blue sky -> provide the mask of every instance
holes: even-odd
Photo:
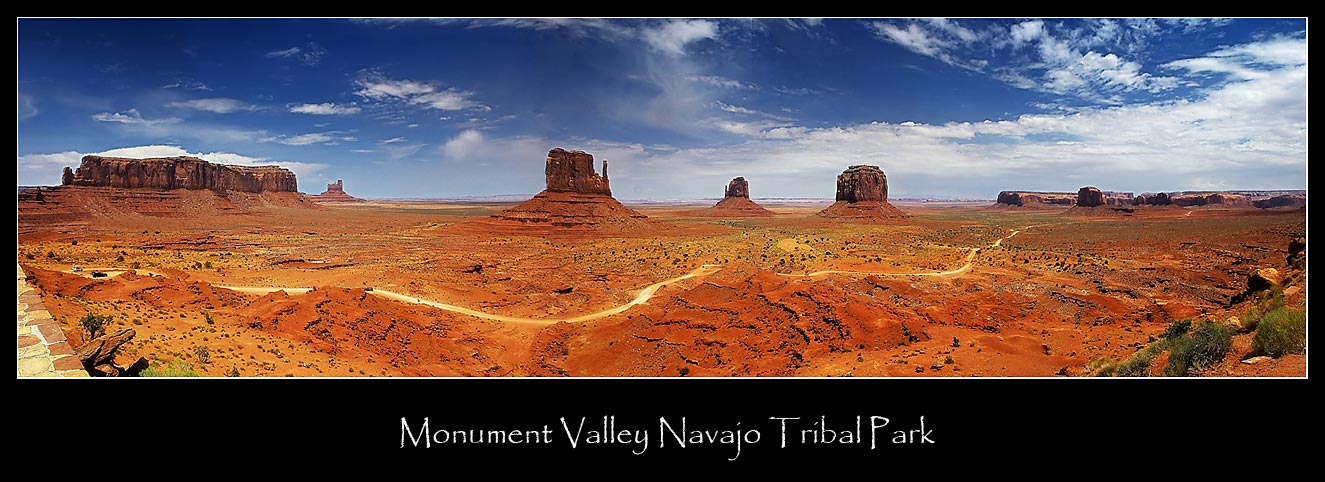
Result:
[[[688,199],[718,197],[730,177],[745,176],[755,197],[832,197],[836,175],[851,164],[878,164],[889,174],[891,196],[991,197],[1005,189],[1072,190],[1085,185],[1123,191],[1306,188],[1306,27],[1303,19],[180,19],[19,19],[18,24],[18,184],[58,184],[60,168],[92,153],[136,157],[190,154],[232,164],[279,164],[297,172],[301,192],[320,193],[327,182],[344,178],[348,193],[366,197],[448,197],[535,193],[543,188],[543,158],[551,147],[581,149],[612,162],[613,193],[621,199]]]

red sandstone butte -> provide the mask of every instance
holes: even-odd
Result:
[[[853,165],[838,176],[837,183],[836,202],[816,215],[823,217],[856,220],[889,220],[909,218],[910,216],[888,203],[887,198],[888,187],[886,175],[878,166],[866,165]]]
[[[693,211],[687,214],[704,217],[772,217],[777,215],[749,199],[749,183],[744,177],[736,177],[730,181],[724,190],[724,198],[712,207]]]
[[[601,228],[624,229],[646,228],[650,223],[647,216],[626,207],[612,197],[607,172],[607,161],[603,162],[603,174],[594,172],[593,155],[580,151],[555,148],[548,152],[545,165],[546,189],[525,202],[492,216],[492,220],[505,224],[513,222],[521,224],[559,228]]]
[[[344,192],[343,187],[343,180],[338,180],[334,183],[327,184],[326,191],[320,194],[309,196],[313,201],[321,203],[343,203],[366,202],[365,200],[351,196]]]

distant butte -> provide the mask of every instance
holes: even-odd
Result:
[[[647,228],[652,222],[644,215],[626,207],[612,197],[607,170],[607,162],[603,161],[603,171],[601,175],[594,171],[592,155],[581,151],[555,148],[548,152],[545,165],[546,189],[527,201],[492,216],[491,220],[504,225],[516,224],[535,227],[628,230],[638,228]]]
[[[78,169],[72,172],[67,166],[62,176],[62,184],[68,186],[169,189],[232,191],[256,193],[267,192],[297,192],[297,182],[293,172],[277,166],[238,166],[212,163],[195,157],[145,158],[141,159],[109,157],[89,155],[83,157]]]
[[[347,203],[366,202],[365,200],[351,196],[344,192],[343,187],[343,180],[338,180],[334,183],[327,184],[326,191],[320,194],[309,196],[313,201],[321,203]]]
[[[749,199],[749,182],[743,177],[736,177],[729,182],[724,190],[724,198],[712,207],[693,211],[687,214],[704,217],[771,217],[777,214],[768,210]]]
[[[893,206],[887,200],[888,187],[886,175],[878,166],[868,165],[853,165],[837,177],[836,202],[818,213],[818,216],[830,218],[869,221],[883,221],[909,218],[909,215]]]

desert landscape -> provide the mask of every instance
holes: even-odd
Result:
[[[19,377],[1305,377],[1307,373],[1306,21],[1302,19],[515,18],[22,19],[18,19],[17,240]]]
[[[748,182],[738,178],[715,208],[657,205],[631,209],[612,199],[608,177],[595,172],[591,154],[557,148],[545,160],[548,190],[517,206],[450,202],[326,202],[284,189],[281,181],[239,192],[245,178],[212,173],[218,166],[195,159],[111,159],[89,156],[63,186],[20,191],[18,260],[76,349],[92,338],[80,321],[89,315],[109,317],[104,332],[132,329],[135,335],[118,348],[113,366],[128,367],[141,357],[153,368],[185,364],[204,376],[1059,376],[1126,375],[1303,376],[1306,358],[1301,352],[1269,357],[1255,345],[1256,327],[1244,320],[1272,297],[1291,310],[1304,310],[1305,207],[1261,209],[1241,200],[1224,204],[1111,207],[1090,187],[1069,207],[1007,203],[895,207],[887,201],[887,177],[875,166],[853,166],[840,175],[833,205],[781,205],[766,210],[748,199]],[[1159,343],[1180,323],[1217,326],[1231,341],[1219,358],[1174,371]],[[204,184],[179,186],[173,180],[197,178]]]

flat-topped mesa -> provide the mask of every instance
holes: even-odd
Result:
[[[1281,207],[1293,207],[1291,208],[1305,207],[1306,201],[1305,196],[1293,195],[1279,195],[1266,199],[1253,201],[1253,206],[1258,208],[1267,209]]]
[[[886,201],[888,189],[886,175],[878,166],[868,165],[852,165],[837,177],[836,201],[843,201],[851,203],[866,201]]]
[[[547,191],[611,195],[607,169],[607,162],[603,161],[603,172],[601,176],[594,171],[593,155],[577,150],[568,151],[561,148],[554,148],[548,152],[545,171]]]
[[[310,196],[314,201],[328,203],[351,202],[364,202],[364,200],[351,196],[344,192],[343,185],[343,181],[338,179],[335,183],[329,183],[325,192],[316,195]]]
[[[888,187],[886,175],[878,166],[866,165],[852,165],[837,177],[836,202],[818,213],[820,217],[873,221],[882,221],[909,218],[910,216],[888,203],[887,198]]]
[[[748,183],[744,177],[736,177],[727,184],[724,193],[724,198],[749,198],[749,187]]]
[[[122,188],[179,189],[194,190],[235,191],[256,193],[269,192],[297,192],[297,181],[294,173],[278,166],[237,166],[213,163],[194,157],[146,158],[142,159],[107,157],[89,155],[83,157],[80,167],[72,173],[66,171],[62,177],[63,185]]]
[[[1011,206],[1016,206],[1033,207],[1045,205],[1051,205],[1072,206],[1076,200],[1076,194],[1065,192],[1043,192],[1021,191],[1002,191],[997,195],[996,204]]]
[[[1093,207],[1102,206],[1107,204],[1104,194],[1098,188],[1091,186],[1083,187],[1078,191],[1076,205],[1080,207]]]

